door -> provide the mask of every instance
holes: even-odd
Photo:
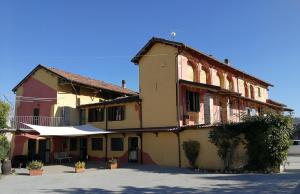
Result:
[[[85,138],[80,138],[80,159],[81,161],[85,161],[87,158],[87,139]]]
[[[135,163],[139,162],[138,161],[138,137],[129,137],[128,140],[128,162]]]
[[[44,139],[46,140],[39,140],[39,159],[45,163],[49,163],[50,161],[50,140],[48,139]]]
[[[28,156],[28,161],[31,161],[36,159],[36,140],[34,139],[29,139],[28,142],[28,153],[27,158]]]
[[[33,111],[33,124],[35,125],[39,125],[39,115],[40,111],[39,108],[34,108]]]

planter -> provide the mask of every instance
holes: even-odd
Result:
[[[75,168],[75,173],[83,173],[85,170],[85,168]]]
[[[118,163],[109,163],[109,168],[112,169],[117,169],[118,167]]]
[[[7,175],[11,173],[11,166],[12,168],[11,164],[11,160],[4,160],[2,163],[1,169],[2,173],[2,174]]]
[[[32,169],[30,170],[29,171],[29,175],[32,176],[41,176],[43,173],[43,169]]]

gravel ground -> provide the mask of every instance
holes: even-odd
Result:
[[[27,169],[16,169],[16,175],[2,176],[0,180],[0,193],[6,194],[43,193],[137,193],[229,193],[300,193],[300,157],[289,157],[290,164],[285,173],[268,175],[264,174],[242,174],[238,175],[232,174],[214,174],[196,173],[186,169],[142,165],[130,166],[112,170],[91,167],[81,174],[77,174],[73,173],[73,167],[60,165],[48,166],[44,168],[46,172],[43,176],[33,177],[27,176]]]

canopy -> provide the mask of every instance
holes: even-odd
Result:
[[[74,126],[68,126],[56,127],[46,126],[34,125],[23,123],[25,125],[38,132],[40,136],[84,136],[88,135],[105,134],[112,133],[112,132],[101,129],[94,127],[93,126],[88,124],[84,125]],[[25,130],[23,131],[27,131],[29,130]]]
[[[27,133],[23,133],[16,136],[18,136],[26,137],[26,138],[30,139],[41,140],[46,139],[44,137],[40,137],[40,136]]]

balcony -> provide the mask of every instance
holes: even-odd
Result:
[[[48,126],[66,126],[70,125],[70,122],[63,117],[54,117],[36,116],[17,116],[10,119],[10,124],[11,128],[19,129],[22,128],[29,128],[25,125],[21,123],[23,123],[35,125]]]

